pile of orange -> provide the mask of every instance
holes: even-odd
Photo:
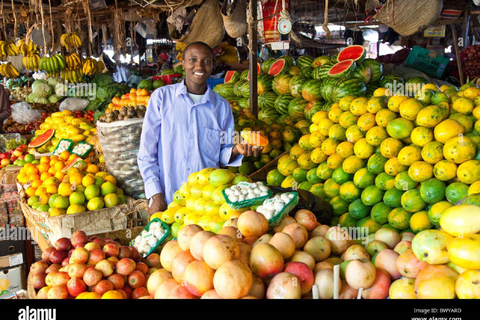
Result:
[[[47,212],[52,216],[78,213],[112,207],[125,203],[126,199],[121,188],[117,186],[117,179],[107,171],[101,171],[97,165],[91,163],[88,159],[84,160],[67,151],[63,151],[60,155],[44,156],[36,164],[26,163],[20,170],[17,176],[18,182],[23,185],[27,199],[27,203],[34,209]],[[70,165],[73,160],[75,165]]]

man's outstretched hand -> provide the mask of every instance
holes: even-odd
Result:
[[[254,145],[243,143],[239,143],[241,144],[236,144],[234,148],[233,149],[233,155],[235,156],[239,154],[248,157],[248,156],[252,156],[256,157],[260,155],[263,149],[263,147],[261,147]]]
[[[164,195],[160,193],[153,195],[152,198],[151,204],[148,210],[148,211],[149,217],[157,212],[162,212],[166,210],[167,208],[167,203],[166,203]]]

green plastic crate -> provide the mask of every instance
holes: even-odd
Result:
[[[408,66],[423,72],[431,77],[437,78],[441,78],[443,74],[447,67],[450,60],[442,55],[436,53],[418,46],[414,46],[408,56],[404,64],[406,66]]]

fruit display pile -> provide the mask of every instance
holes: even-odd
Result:
[[[70,238],[59,238],[53,245],[42,252],[42,259],[33,263],[30,268],[29,274],[31,286],[35,289],[36,297],[40,299],[137,299],[144,297],[150,297],[148,282],[152,283],[158,275],[153,273],[160,267],[159,254],[153,255],[146,259],[140,256],[135,247],[124,245],[110,238],[94,236],[88,236],[82,231],[75,231]],[[148,280],[151,276],[153,280]]]
[[[78,156],[67,151],[63,151],[60,155],[44,156],[35,163],[25,163],[19,171],[17,179],[24,189],[28,205],[37,210],[47,212],[52,216],[78,213],[113,207],[125,203],[126,199],[121,188],[117,186],[117,179],[106,171],[101,171],[97,165],[84,160]]]
[[[480,74],[478,71],[480,64],[480,45],[471,45],[464,49],[460,53],[460,57],[463,71],[465,76],[472,80],[478,78]]]

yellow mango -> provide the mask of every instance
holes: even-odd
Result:
[[[471,234],[475,234],[480,232],[480,207],[475,205],[465,204],[456,206],[452,206],[446,209],[442,215],[439,222],[442,230],[455,237],[460,235]]]

